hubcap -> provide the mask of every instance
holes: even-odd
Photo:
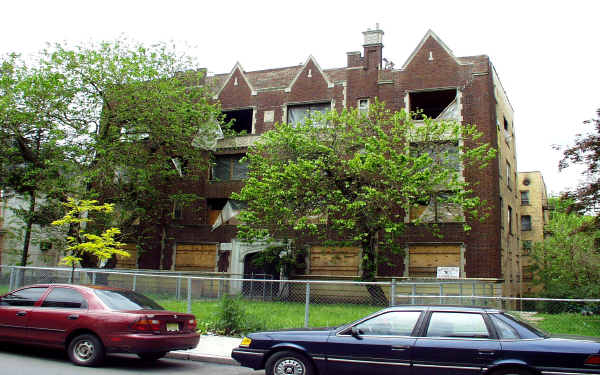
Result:
[[[93,356],[95,351],[93,343],[87,340],[83,340],[76,343],[74,350],[74,354],[78,360],[85,362],[90,360]]]
[[[303,363],[293,358],[284,358],[276,363],[275,368],[275,374],[280,375],[305,375],[305,368]]]

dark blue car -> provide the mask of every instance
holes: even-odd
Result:
[[[253,333],[244,338],[240,346],[232,351],[232,357],[244,366],[256,369],[266,369],[266,375],[362,374],[375,375],[460,375],[479,374],[502,375],[563,375],[600,374],[600,343],[595,341],[553,338],[497,309],[472,307],[434,306],[400,306],[382,310],[350,324],[334,328],[318,329],[304,329]]]

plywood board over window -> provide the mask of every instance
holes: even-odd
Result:
[[[217,244],[177,244],[176,249],[175,270],[204,271],[214,272],[217,262]]]
[[[355,276],[359,274],[360,255],[361,249],[357,247],[333,247],[313,246],[310,250],[310,274],[315,275],[346,276]]]
[[[136,244],[132,243],[128,243],[121,249],[127,251],[131,256],[127,257],[120,255],[116,255],[117,261],[115,268],[124,269],[133,269],[137,268],[137,249]]]
[[[408,269],[410,277],[431,277],[435,278],[437,273],[437,267],[461,267],[461,247],[457,244],[433,244],[431,245],[413,245],[409,247],[409,265]],[[462,275],[462,268],[460,274]]]

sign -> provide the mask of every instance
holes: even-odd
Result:
[[[458,279],[459,277],[459,267],[437,267],[437,278],[440,279]]]

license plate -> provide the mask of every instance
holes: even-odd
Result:
[[[167,323],[166,328],[167,326],[167,331],[178,331],[179,329],[179,324],[177,323]]]

